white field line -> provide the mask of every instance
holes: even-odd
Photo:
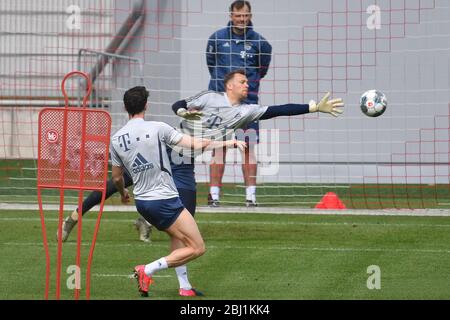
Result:
[[[242,221],[229,221],[225,220],[203,221],[199,220],[197,224],[205,225],[210,224],[217,224],[222,225],[226,224],[233,225],[262,225],[275,226],[273,225],[282,226],[310,226],[308,225],[317,226],[369,226],[396,227],[427,227],[446,228],[450,228],[450,224],[430,224],[396,223],[375,223],[353,222],[307,222],[285,221],[254,221],[250,220]],[[3,217],[0,217],[0,222],[4,221],[7,222],[18,222],[22,221],[27,222],[40,222],[40,218]],[[124,219],[113,219],[103,218],[100,223],[122,223],[133,224],[134,220]],[[97,219],[89,218],[83,218],[83,222],[95,223]],[[46,218],[44,222],[57,222],[58,218]]]
[[[408,253],[439,254],[450,254],[450,250],[442,249],[421,249],[409,248],[405,249],[385,248],[358,248],[344,247],[340,248],[326,247],[313,247],[291,246],[274,246],[270,247],[266,246],[222,246],[210,245],[206,244],[207,250],[253,250],[251,251],[260,250],[293,251],[314,251],[337,252],[372,252],[403,253]],[[128,243],[118,244],[104,244],[97,242],[95,247],[126,247],[147,246],[162,247],[166,248],[167,244],[132,244]],[[0,244],[0,245],[11,246],[43,246],[43,243],[33,242],[5,242]],[[77,243],[66,243],[65,246],[68,245],[75,246]],[[56,247],[57,243],[53,242],[48,245]],[[82,243],[83,246],[90,246],[90,243]]]
[[[325,210],[302,208],[270,207],[258,207],[254,208],[238,207],[225,207],[213,208],[202,206],[198,206],[197,213],[249,213],[272,214],[276,214],[327,215],[357,215],[380,216],[450,216],[450,209],[413,209],[415,210],[403,209],[361,210],[352,209],[338,210]],[[0,210],[39,210],[38,204],[18,204],[0,203]],[[136,208],[131,205],[109,205],[104,207],[104,212],[136,212]],[[44,205],[42,209],[58,211],[60,206],[53,204]],[[77,205],[66,205],[64,211],[73,211]],[[96,206],[90,211],[98,212],[100,206]]]

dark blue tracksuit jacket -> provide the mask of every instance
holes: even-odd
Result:
[[[237,35],[232,32],[231,20],[226,27],[217,31],[209,38],[206,51],[206,55],[207,63],[211,77],[208,89],[214,91],[225,92],[224,88],[223,79],[226,74],[235,69],[245,69],[249,83],[249,94],[246,103],[258,104],[258,97],[260,81],[266,74],[271,60],[272,47],[267,40],[254,30],[251,21],[245,34],[241,35]]]

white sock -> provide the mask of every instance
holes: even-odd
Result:
[[[256,186],[247,186],[246,189],[246,200],[250,200],[251,201],[256,202]]]
[[[188,279],[187,270],[186,264],[181,266],[175,268],[175,269],[178,279],[180,288],[187,290],[193,289]]]
[[[146,265],[144,271],[148,276],[150,276],[154,274],[155,272],[169,268],[165,258],[163,257]]]
[[[210,189],[210,193],[213,200],[219,200],[220,192],[220,187],[216,186],[211,186]]]

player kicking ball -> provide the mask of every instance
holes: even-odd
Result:
[[[143,296],[148,296],[149,285],[153,282],[152,277],[155,273],[161,270],[183,266],[188,262],[201,256],[205,251],[205,245],[197,225],[193,217],[181,202],[177,189],[173,180],[166,146],[173,147],[177,146],[199,150],[228,147],[237,147],[243,151],[246,146],[244,142],[235,140],[221,141],[213,141],[206,139],[199,139],[184,135],[165,123],[143,120],[147,106],[148,91],[143,87],[134,87],[125,92],[124,99],[124,104],[129,117],[127,124],[114,134],[111,141],[112,181],[120,194],[122,203],[127,204],[130,200],[124,181],[123,174],[126,170],[131,177],[134,184],[133,193],[137,210],[143,218],[159,230],[166,232],[170,238],[171,252],[167,255],[147,264],[138,265],[134,269],[135,276],[138,282],[139,293]],[[198,291],[191,287],[192,295],[201,295]]]

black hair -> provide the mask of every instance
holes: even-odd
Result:
[[[146,88],[142,86],[136,86],[126,91],[123,98],[124,105],[126,110],[128,114],[133,115],[141,113],[145,108],[149,94]]]

